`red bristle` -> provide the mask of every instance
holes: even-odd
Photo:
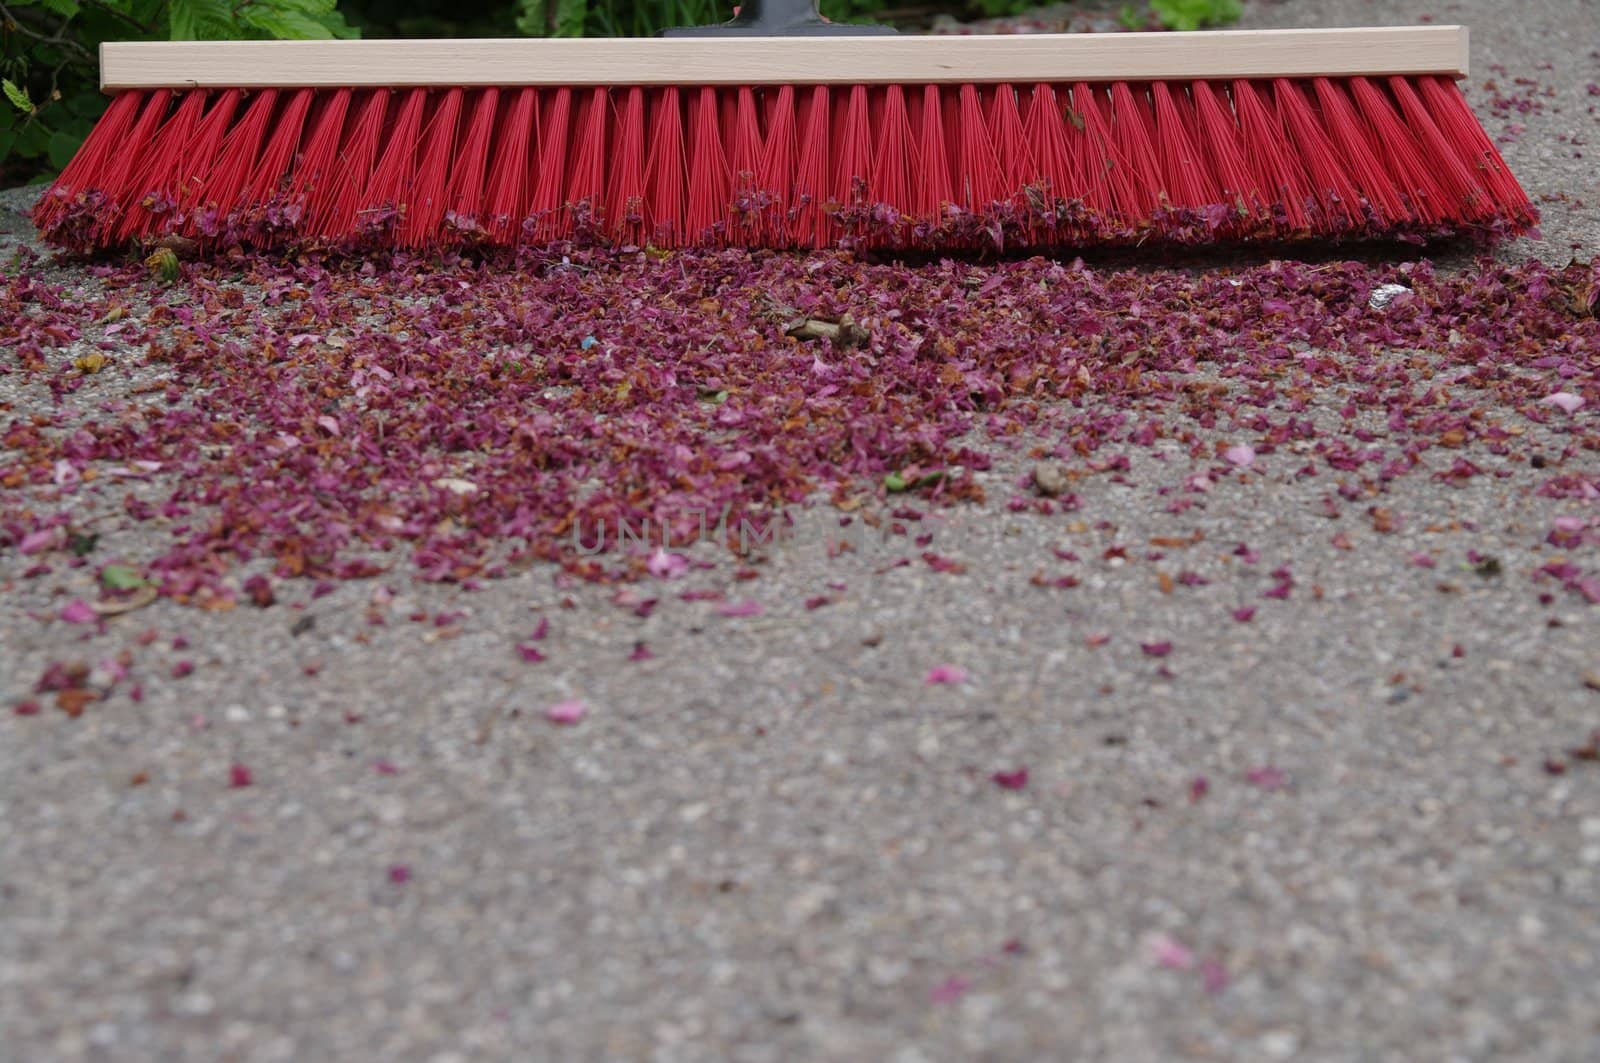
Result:
[[[333,240],[346,239],[355,233],[362,194],[367,186],[381,147],[386,114],[391,93],[388,88],[379,88],[368,93],[342,145],[338,166],[331,188],[323,198],[327,208],[320,212],[321,222],[312,229],[318,236]]]
[[[294,168],[289,194],[290,202],[299,206],[302,211],[302,231],[313,233],[320,231],[339,168],[339,150],[353,92],[347,88],[319,92],[310,130]]]
[[[970,210],[970,182],[964,169],[961,149],[962,133],[961,100],[960,86],[955,85],[940,86],[940,113],[942,117],[944,142],[948,150],[952,193],[952,204],[964,210]]]
[[[1124,166],[1130,187],[1136,194],[1137,209],[1141,218],[1148,218],[1171,199],[1170,191],[1165,188],[1165,181],[1154,144],[1154,114],[1142,97],[1145,91],[1141,84],[1137,96],[1128,82],[1113,82],[1109,93],[1119,160]]]
[[[652,244],[664,247],[679,247],[685,234],[686,164],[681,90],[674,85],[651,90],[651,112],[650,135],[645,172],[647,231]]]
[[[606,88],[595,88],[580,101],[567,188],[567,198],[574,208],[576,220],[596,220],[603,216],[607,137],[611,105]]]
[[[1087,178],[1085,199],[1096,212],[1126,224],[1135,224],[1141,220],[1139,191],[1132,182],[1130,171],[1116,147],[1102,100],[1091,85],[1079,82],[1072,87],[1070,106],[1073,126],[1080,131],[1076,144],[1083,158],[1083,168]]]
[[[184,92],[176,110],[151,143],[147,163],[134,180],[137,198],[122,214],[115,235],[116,240],[123,241],[139,236],[153,236],[169,225],[175,207],[185,151],[205,111],[206,93],[202,90]]]
[[[243,204],[243,194],[269,136],[280,95],[277,88],[265,88],[256,93],[243,114],[224,140],[215,163],[197,197],[197,204],[208,217],[195,221],[199,231],[206,236],[218,235],[216,226],[230,218]]]
[[[938,85],[926,85],[920,97],[912,96],[910,100],[910,122],[918,135],[919,155],[912,201],[915,215],[919,221],[933,228],[943,227],[951,207],[956,205],[956,195],[951,176],[951,154],[945,135],[942,94]]]
[[[907,220],[916,210],[915,191],[916,183],[916,146],[913,139],[905,92],[901,86],[892,84],[884,87],[878,95],[877,144],[869,185],[873,200],[888,205],[898,216],[897,221]]]
[[[605,212],[608,229],[625,245],[637,246],[644,243],[645,147],[645,113],[644,90],[638,86],[626,90],[617,118]]]
[[[790,234],[786,215],[791,201],[797,146],[797,117],[795,89],[785,84],[768,97],[767,131],[757,176],[758,193],[769,200],[762,207],[761,231],[764,241],[777,246],[784,246],[789,242]]]
[[[90,132],[84,143],[36,206],[32,217],[41,231],[51,232],[78,203],[78,198],[101,190],[105,168],[121,151],[131,128],[142,110],[147,94],[127,90],[116,95],[105,113]]]
[[[1407,126],[1414,134],[1434,174],[1438,179],[1445,192],[1443,212],[1445,217],[1472,220],[1483,220],[1492,217],[1493,206],[1464,157],[1465,153],[1458,144],[1443,134],[1414,88],[1411,79],[1397,76],[1388,78],[1388,85],[1398,104]]]
[[[1018,92],[1011,84],[1000,83],[991,87],[987,123],[988,134],[998,158],[1000,197],[1019,206],[1024,205],[1023,191],[1037,177],[1037,165],[1033,158],[1023,121],[1021,105]]]
[[[743,244],[749,244],[757,239],[763,223],[762,195],[757,183],[763,157],[762,135],[754,89],[749,86],[740,86],[737,91],[731,118],[724,121],[724,135],[729,148],[728,158],[732,184],[734,239]]]
[[[869,94],[865,85],[858,84],[850,87],[846,97],[835,102],[838,113],[834,116],[834,174],[831,199],[841,207],[857,207],[869,204],[875,194],[869,188],[872,166],[872,141]]]
[[[539,153],[534,163],[533,199],[528,206],[528,213],[534,220],[534,239],[543,241],[559,239],[570,232],[571,214],[566,208],[566,149],[573,133],[573,89],[563,86],[543,94],[539,108]]]
[[[1322,229],[1331,232],[1361,225],[1364,219],[1359,194],[1344,169],[1343,162],[1323,129],[1300,84],[1280,77],[1272,82],[1280,119],[1297,149],[1297,156],[1322,207]]]
[[[448,183],[455,157],[455,144],[464,104],[465,89],[449,88],[439,95],[426,125],[416,159],[416,171],[407,212],[401,223],[401,239],[406,247],[424,247],[438,239],[447,206]]]
[[[563,208],[567,145],[570,129],[572,89],[562,86],[548,93],[547,101],[535,87],[521,87],[511,95],[495,139],[487,181],[485,227],[497,243],[515,244],[524,238],[524,219],[530,219],[538,241],[555,240],[566,234],[567,213]]]
[[[200,122],[189,145],[183,150],[176,183],[178,210],[168,226],[193,235],[202,195],[212,172],[220,163],[227,135],[245,98],[244,90],[230,89],[220,94]]]
[[[1383,149],[1381,142],[1370,140],[1370,130],[1364,125],[1344,89],[1327,78],[1316,78],[1313,83],[1323,122],[1330,139],[1342,157],[1346,171],[1378,218],[1386,224],[1397,225],[1413,219],[1390,172],[1377,157]]]
[[[1251,171],[1240,145],[1240,130],[1232,111],[1217,95],[1210,83],[1197,80],[1191,87],[1195,108],[1195,142],[1204,153],[1208,175],[1216,182],[1221,200],[1239,211],[1259,215],[1272,201]]]
[[[1034,171],[1026,180],[1027,185],[1043,184],[1047,202],[1041,206],[1052,206],[1055,201],[1069,202],[1082,197],[1084,181],[1074,165],[1075,161],[1069,149],[1063,110],[1051,85],[1041,82],[1033,87],[1024,124],[1025,136],[1030,147]]]
[[[1352,95],[1374,145],[1378,146],[1377,157],[1387,168],[1414,216],[1425,224],[1436,224],[1445,217],[1441,209],[1447,196],[1412,134],[1384,92],[1368,78],[1358,77],[1350,80]]]
[[[148,94],[137,119],[113,156],[106,161],[99,186],[110,202],[114,215],[120,215],[138,202],[145,192],[138,185],[142,160],[166,119],[172,95],[171,90],[159,89]],[[103,222],[101,230],[104,237],[114,233],[116,218],[107,216]]]
[[[828,246],[833,238],[830,219],[825,210],[830,193],[830,94],[827,86],[815,86],[801,103],[797,144],[798,155],[789,208],[789,237],[798,246],[808,248]]]
[[[1532,224],[1536,217],[1534,209],[1520,185],[1511,174],[1500,153],[1481,125],[1459,88],[1453,80],[1437,75],[1420,78],[1423,99],[1444,136],[1460,147],[1462,155],[1470,160],[1481,184],[1493,199],[1496,214],[1514,221],[1519,228]]]
[[[357,229],[367,233],[397,227],[408,209],[417,166],[417,151],[421,140],[428,93],[424,88],[413,88],[405,91],[398,110],[385,135],[386,140],[358,208]]]
[[[279,234],[281,228],[299,229],[300,209],[287,201],[291,172],[315,93],[311,88],[301,88],[290,97],[273,123],[271,135],[241,198],[241,205],[248,210],[278,208],[277,217],[268,217],[269,226],[264,232],[266,239]]]
[[[718,93],[712,86],[693,90],[690,105],[688,193],[685,236],[690,242],[700,244],[719,244],[725,241],[733,196],[732,177],[723,141]]]
[[[1002,181],[999,159],[993,142],[990,138],[979,96],[977,85],[961,84],[957,94],[958,135],[954,141],[957,153],[958,195],[972,211],[988,211],[999,201],[1007,197]]]
[[[1155,119],[1155,144],[1168,196],[1174,206],[1200,210],[1222,201],[1221,193],[1207,168],[1206,162],[1197,144],[1199,133],[1195,125],[1195,119],[1181,86],[1175,94],[1167,82],[1157,81],[1152,84],[1151,90]]]
[[[500,94],[498,87],[490,87],[477,92],[465,127],[459,139],[456,159],[446,196],[446,225],[459,233],[476,234],[484,231],[486,206],[484,184],[494,137]]]
[[[1310,224],[1307,208],[1311,193],[1305,182],[1301,166],[1295,161],[1293,148],[1279,122],[1261,98],[1255,84],[1242,79],[1233,82],[1233,94],[1240,127],[1243,153],[1253,166],[1257,182],[1269,206],[1282,210],[1288,228],[1296,233],[1306,231]]]

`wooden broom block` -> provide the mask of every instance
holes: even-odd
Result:
[[[293,42],[134,42],[101,44],[101,86],[105,92],[155,88],[580,86],[995,83],[1333,77],[1436,74],[1460,78],[1468,74],[1468,30],[1463,26],[1338,29],[978,36],[642,38],[309,41]]]

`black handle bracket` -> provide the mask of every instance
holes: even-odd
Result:
[[[821,17],[815,0],[743,0],[738,12],[731,21],[716,25],[672,28],[660,31],[660,36],[680,37],[753,36],[765,37],[890,35],[899,32],[892,27],[867,24],[835,23]]]

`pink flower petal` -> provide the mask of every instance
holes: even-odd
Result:
[[[968,979],[958,976],[952,976],[932,990],[930,994],[930,1000],[935,1004],[944,1005],[956,1002],[970,990],[971,984]]]
[[[668,580],[680,577],[688,571],[689,565],[688,559],[681,555],[668,552],[659,547],[650,555],[646,566],[649,573],[659,579]]]
[[[60,617],[63,621],[74,624],[91,624],[97,622],[99,618],[91,606],[81,599],[74,599],[61,610]]]
[[[969,672],[964,668],[957,665],[939,665],[929,670],[925,678],[925,685],[947,685],[964,683],[969,679]]]
[[[515,649],[522,660],[529,663],[539,663],[546,659],[546,655],[528,641],[516,645]]]
[[[1200,971],[1203,987],[1208,994],[1219,994],[1227,988],[1231,980],[1228,972],[1222,964],[1215,960],[1208,959],[1201,962]]]
[[[546,718],[552,722],[561,725],[573,725],[582,720],[587,714],[587,708],[582,701],[574,700],[569,700],[550,706],[546,711]]]
[[[1167,934],[1157,934],[1150,941],[1151,954],[1156,963],[1165,968],[1176,970],[1189,970],[1194,966],[1195,958],[1191,950]]]
[[[1255,461],[1256,453],[1251,445],[1241,444],[1227,448],[1223,455],[1224,459],[1234,466],[1242,468],[1250,466]]]
[[[723,616],[734,618],[760,616],[764,611],[763,606],[755,600],[748,599],[735,603],[727,603],[718,607],[718,613]]]
[[[1257,611],[1255,607],[1252,606],[1248,607],[1243,607],[1233,610],[1231,614],[1234,620],[1240,623],[1246,623],[1252,620]]]
[[[388,870],[388,878],[391,883],[398,885],[404,884],[410,881],[411,877],[411,873],[410,868],[406,865],[393,865]]]
[[[1198,776],[1191,781],[1189,788],[1189,799],[1192,804],[1201,800],[1208,794],[1210,787],[1208,779],[1203,776]]]
[[[1173,644],[1169,641],[1151,643],[1141,643],[1140,648],[1146,654],[1153,657],[1164,657],[1170,654],[1173,648]]]
[[[991,777],[992,781],[1001,788],[1009,790],[1021,790],[1026,787],[1029,779],[1028,769],[1023,767],[1010,771],[1002,771],[994,773]]]
[[[1247,781],[1261,789],[1269,791],[1282,789],[1286,782],[1286,775],[1282,770],[1275,767],[1267,766],[1253,769],[1246,773]]]
[[[1575,413],[1586,404],[1582,397],[1568,392],[1560,391],[1547,396],[1539,401],[1543,404],[1555,406],[1570,415]]]
[[[43,551],[55,544],[59,536],[59,529],[49,528],[32,532],[24,536],[18,544],[18,552],[24,555],[29,555]]]
[[[229,782],[230,788],[238,789],[248,787],[253,784],[253,774],[247,766],[237,762],[230,765],[229,776]]]

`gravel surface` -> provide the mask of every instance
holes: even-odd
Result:
[[[907,536],[862,536],[837,555],[838,513],[821,504],[748,566],[702,544],[683,582],[602,587],[529,564],[474,589],[402,578],[377,581],[284,581],[274,607],[209,611],[163,599],[94,627],[61,621],[62,607],[91,590],[92,570],[0,545],[0,1059],[41,1060],[1385,1060],[1592,1060],[1600,1057],[1593,987],[1600,976],[1600,764],[1600,605],[1537,571],[1563,559],[1596,570],[1595,531],[1552,542],[1552,528],[1600,528],[1600,501],[1535,493],[1546,454],[1575,480],[1600,478],[1593,402],[1567,416],[1489,405],[1482,416],[1517,429],[1512,451],[1475,440],[1459,452],[1488,475],[1407,475],[1327,514],[1332,476],[1299,477],[1296,444],[1244,461],[1177,513],[1167,489],[1248,437],[1227,423],[1199,436],[1206,458],[1138,451],[1126,471],[1091,475],[1084,460],[1045,470],[1078,497],[1071,512],[1037,512],[1027,445],[991,443],[984,502],[928,507]],[[1600,178],[1582,143],[1600,134],[1600,12],[1586,1],[1427,3],[1325,0],[1250,5],[1248,27],[1464,21],[1474,28],[1473,100],[1546,217],[1542,239],[1500,249],[1501,262],[1588,260],[1600,242]],[[155,368],[106,369],[89,389],[54,398],[44,376],[0,372],[0,428],[136,393]],[[137,679],[71,717],[39,679],[62,660],[109,661],[126,649]],[[120,521],[120,500],[78,499],[103,531],[96,553],[149,559],[170,545],[161,523]],[[14,191],[0,195],[0,262],[30,236]],[[69,292],[100,298],[102,281],[80,266],[33,266]],[[763,604],[757,616],[678,597],[690,585]],[[1333,383],[1303,397],[1319,425],[1352,397]],[[537,664],[513,649],[545,617]],[[546,711],[576,700],[584,716],[563,726]],[[1457,252],[1447,268],[1489,270]],[[1528,367],[1556,392],[1558,372]]]

